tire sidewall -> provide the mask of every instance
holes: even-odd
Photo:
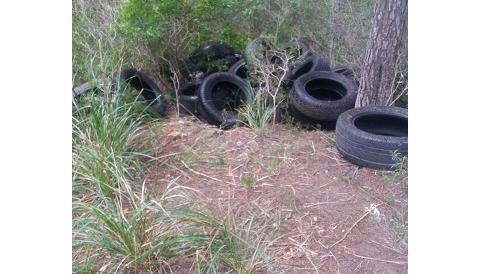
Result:
[[[304,74],[294,81],[294,88],[289,94],[290,100],[297,110],[301,111],[305,115],[313,119],[320,120],[335,120],[343,112],[353,107],[357,96],[355,83],[348,78],[340,74],[324,71],[315,71]],[[306,84],[315,79],[326,79],[338,82],[345,87],[346,93],[342,98],[334,101],[329,101],[319,100],[309,95],[306,89]],[[318,109],[318,111],[313,111],[313,109]]]

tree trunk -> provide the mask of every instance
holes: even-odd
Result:
[[[344,0],[332,0],[330,14],[331,12],[330,21],[330,33],[329,52],[330,66],[333,66],[335,64],[336,42],[338,39],[340,32],[339,16],[339,12],[344,3]]]
[[[361,76],[356,103],[356,107],[375,105],[388,105],[392,99],[393,88],[394,84],[396,67],[398,57],[401,44],[402,34],[406,26],[407,10],[407,0],[375,0],[374,13],[367,46],[362,66]]]

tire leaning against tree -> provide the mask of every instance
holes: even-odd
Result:
[[[407,109],[397,107],[379,106],[371,106],[352,109],[341,114],[337,122],[335,140],[337,149],[342,156],[349,161],[357,165],[380,169],[385,169],[389,170],[394,169],[395,162],[393,158],[393,152],[397,152],[399,157],[408,156],[408,116]]]
[[[356,91],[357,87],[352,80],[340,74],[328,71],[315,71],[303,75],[294,82],[294,87],[289,93],[289,102],[299,111],[304,115],[312,119],[320,121],[335,121],[341,113],[354,107],[357,94]]]

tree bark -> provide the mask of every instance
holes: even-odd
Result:
[[[407,0],[375,0],[374,13],[366,50],[362,66],[360,83],[356,103],[356,107],[375,105],[389,105],[392,97],[397,61],[401,44],[402,34],[406,27],[407,9]]]

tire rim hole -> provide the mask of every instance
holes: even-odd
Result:
[[[380,114],[370,114],[361,116],[355,119],[354,124],[357,128],[363,131],[377,135],[387,136],[394,137],[408,137],[408,120],[407,118],[390,115]]]
[[[336,81],[328,79],[315,79],[310,81],[306,84],[305,89],[309,95],[319,100],[326,101],[334,101],[339,100],[344,97],[347,93],[346,88],[340,83]]]
[[[238,108],[243,105],[247,98],[245,96],[240,87],[232,83],[228,82],[218,82],[213,88],[212,95],[212,99],[211,101],[217,110],[223,111],[230,114],[236,113]]]
[[[294,72],[293,79],[295,79],[304,74],[310,71],[313,66],[313,62],[312,61],[308,61],[308,62],[302,65],[298,70]]]
[[[189,86],[182,91],[182,95],[189,96],[194,96],[195,94],[195,92],[197,88],[197,86],[196,86],[193,85]]]

